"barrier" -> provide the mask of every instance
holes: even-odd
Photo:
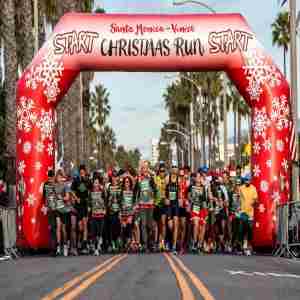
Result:
[[[274,252],[274,256],[293,258],[300,258],[300,200],[277,205],[276,219],[277,223],[277,240],[276,247]]]

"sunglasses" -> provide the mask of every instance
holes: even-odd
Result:
[[[160,170],[160,173],[164,173],[166,171],[164,170]]]

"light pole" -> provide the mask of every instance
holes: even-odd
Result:
[[[291,80],[290,94],[292,105],[292,113],[296,138],[295,142],[296,144],[296,150],[295,161],[298,162],[299,157],[298,153],[299,149],[298,140],[298,113],[297,80],[297,43],[296,39],[297,31],[297,20],[299,23],[299,18],[296,18],[296,0],[289,0],[290,22],[290,77],[291,75],[290,82]],[[292,168],[292,201],[296,201],[299,200],[299,182],[298,184],[299,176],[299,169],[297,165],[293,163]],[[283,4],[286,2],[284,0]]]
[[[197,83],[197,82],[187,76],[183,75],[179,73],[178,75],[179,77],[188,81],[194,85],[197,89],[198,93],[196,102],[199,104],[200,108],[200,122],[202,128],[204,126],[203,109],[201,101],[201,88]],[[190,116],[191,136],[191,169],[194,170],[194,143],[193,136],[195,124],[194,126],[194,105],[193,98],[190,104]],[[206,161],[204,153],[205,153],[205,142],[203,142],[202,141],[202,146],[201,165],[206,165]],[[170,77],[171,76],[165,76],[167,79],[174,78],[174,76]],[[202,138],[205,141],[205,137],[203,135]]]
[[[175,133],[180,135],[183,136],[188,144],[188,156],[189,160],[188,164],[191,165],[191,156],[189,152],[191,151],[191,141],[192,139],[190,135],[186,134],[179,130],[171,129],[166,129],[165,131],[168,133]]]
[[[176,5],[180,6],[178,5],[193,4],[199,5],[203,7],[204,7],[214,14],[216,14],[216,11],[211,7],[205,3],[200,1],[192,0],[185,0],[183,1],[173,1],[173,5]]]

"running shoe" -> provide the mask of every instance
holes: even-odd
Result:
[[[95,257],[96,256],[99,256],[100,254],[98,249],[97,248],[94,252]]]
[[[245,255],[247,256],[251,256],[252,254],[250,249],[246,249],[244,252]]]
[[[61,247],[59,246],[57,246],[56,252],[56,256],[60,256],[61,254]]]
[[[176,247],[173,247],[172,250],[173,255],[177,255],[177,252]]]
[[[63,254],[66,258],[68,255],[68,245],[66,244],[64,244],[63,249]]]

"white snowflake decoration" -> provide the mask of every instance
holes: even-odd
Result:
[[[251,100],[259,100],[260,95],[262,94],[262,90],[261,85],[264,84],[268,84],[272,87],[280,86],[281,82],[281,74],[277,71],[276,67],[269,63],[266,57],[256,51],[250,51],[247,53],[245,53],[246,62],[243,68],[247,79],[249,84],[247,90]]]
[[[259,165],[254,165],[253,171],[254,177],[259,177],[261,172]]]
[[[41,209],[41,212],[46,216],[48,211],[47,207],[44,205],[43,205]]]
[[[263,136],[261,137],[266,138],[266,131],[267,129],[270,125],[270,121],[267,115],[265,107],[264,106],[261,110],[257,109],[255,109],[254,114],[253,125],[254,133],[254,137],[256,138],[259,136]]]
[[[34,178],[32,178],[34,177],[30,178],[30,183],[33,184],[34,182]]]
[[[283,96],[273,98],[272,103],[271,119],[275,124],[276,128],[279,130],[290,127],[289,126],[289,108],[286,96],[282,95]]]
[[[42,165],[40,161],[37,161],[35,164],[35,170],[40,171],[40,170],[42,167]]]
[[[272,144],[270,139],[266,139],[263,144],[265,151],[271,151]]]
[[[52,136],[54,128],[54,122],[52,116],[52,110],[50,110],[47,112],[43,110],[42,109],[41,115],[37,122],[37,127],[40,129],[41,133],[41,137],[42,141],[46,139],[47,138],[52,139]]]
[[[266,164],[268,168],[271,168],[272,166],[272,160],[270,159],[266,161]]]
[[[22,175],[24,173],[26,166],[24,160],[23,160],[19,162],[18,169],[20,175]]]
[[[40,153],[42,153],[44,149],[44,145],[43,142],[39,141],[38,141],[35,147],[36,151]]]
[[[266,209],[264,205],[265,204],[260,203],[258,207],[258,209],[260,213],[264,213]]]
[[[34,224],[36,223],[36,219],[35,218],[31,218],[31,223]]]
[[[33,110],[35,107],[34,102],[32,99],[24,97],[20,97],[20,102],[17,106],[17,125],[19,130],[22,130],[27,133],[31,131],[37,119],[37,115]]]
[[[261,149],[260,144],[257,142],[255,142],[253,146],[254,154],[259,154],[259,153]]]
[[[284,150],[284,142],[281,140],[277,140],[276,143],[276,150],[280,152],[283,152]]]
[[[27,202],[29,206],[34,206],[35,202],[36,202],[36,198],[33,194],[29,194],[27,200],[26,198],[26,202]]]
[[[260,188],[262,192],[267,192],[269,188],[269,185],[267,181],[263,180],[262,180],[260,184]]]
[[[260,223],[258,222],[255,223],[256,228],[259,228],[260,227]]]
[[[61,79],[64,68],[63,63],[59,61],[61,56],[56,56],[51,48],[44,58],[43,58],[41,63],[37,67],[32,67],[25,77],[26,82],[26,86],[34,90],[38,88],[38,84],[42,84],[44,90],[44,94],[47,98],[48,103],[56,101],[56,97],[59,95],[60,91],[59,87],[59,83]]]
[[[274,191],[271,197],[275,203],[279,203],[280,201],[280,193],[278,191]]]
[[[31,143],[27,141],[27,143],[26,141],[23,145],[23,150],[24,154],[29,154],[31,151],[32,147]]]
[[[20,231],[22,231],[22,226],[20,224],[18,227],[19,232]]]
[[[18,144],[21,144],[22,143],[22,139],[20,137],[18,140]]]
[[[49,143],[47,149],[48,154],[49,156],[53,156],[53,150],[54,152],[53,144],[51,143]]]
[[[285,170],[286,171],[287,171],[289,166],[288,165],[288,161],[285,159],[284,159],[281,164],[281,165]]]
[[[249,95],[251,100],[259,100],[259,98],[261,94],[263,91],[259,82],[254,80],[253,80],[249,82],[249,86],[246,89]]]
[[[276,175],[273,177],[273,181],[276,181],[274,182],[278,181],[278,177]]]

